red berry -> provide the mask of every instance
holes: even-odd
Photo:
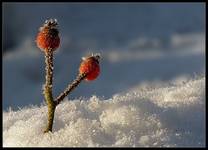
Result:
[[[37,46],[43,51],[47,52],[50,49],[55,50],[59,47],[60,41],[59,32],[57,28],[57,21],[55,20],[49,19],[51,20],[46,20],[45,24],[41,27],[36,39]]]
[[[80,74],[85,73],[87,74],[86,78],[84,79],[89,80],[93,80],[97,78],[100,72],[100,68],[98,58],[94,56],[90,56],[92,57],[84,58],[84,59],[81,63],[79,68],[79,72]]]

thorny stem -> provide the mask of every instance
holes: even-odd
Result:
[[[53,78],[53,54],[52,50],[47,50],[49,51],[45,53],[45,60],[46,66],[45,71],[46,69],[46,74],[45,78],[46,80],[45,87],[48,87],[52,92],[52,86],[53,82],[52,84]]]
[[[47,104],[48,108],[48,120],[46,130],[45,128],[44,133],[51,131],[52,132],[53,121],[54,119],[54,114],[56,106],[54,101],[53,100],[52,89],[53,73],[53,52],[50,48],[45,54],[45,58],[46,68],[45,67],[46,73],[46,82],[44,88],[43,95],[44,93],[45,100]]]
[[[52,49],[48,49],[45,54],[45,58],[46,68],[45,67],[46,73],[46,82],[45,84],[43,93],[48,107],[48,120],[46,128],[43,133],[52,132],[53,123],[55,110],[57,105],[75,88],[79,85],[79,84],[87,75],[86,73],[80,74],[77,77],[72,83],[68,85],[68,86],[64,91],[64,92],[59,95],[55,100],[54,102],[52,93],[53,75],[53,53]]]
[[[79,74],[75,80],[70,84],[69,84],[65,90],[64,91],[64,92],[59,95],[55,100],[55,105],[57,106],[70,92],[79,85],[79,83],[88,75],[85,73],[81,74]]]

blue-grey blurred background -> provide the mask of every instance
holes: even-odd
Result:
[[[93,95],[101,96],[107,99],[118,93],[128,91],[136,87],[145,82],[164,81],[168,81],[178,77],[203,75],[205,71],[205,3],[3,3],[3,104],[3,109],[10,107],[14,108],[27,106],[31,104],[38,105],[43,102],[42,87],[44,83],[44,68],[45,66],[43,53],[36,47],[35,40],[39,27],[43,24],[46,19],[55,18],[58,20],[61,40],[61,45],[55,54],[54,67],[54,96],[56,96],[76,77],[82,56],[94,53],[101,53],[102,57],[101,64],[101,73],[97,80],[88,83],[84,82],[67,97],[71,100],[81,97],[87,98]]]

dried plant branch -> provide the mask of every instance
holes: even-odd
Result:
[[[46,72],[44,89],[43,91],[44,97],[48,107],[48,119],[46,128],[43,133],[52,132],[53,123],[56,106],[74,89],[79,85],[81,81],[85,79],[89,81],[96,79],[100,72],[99,62],[100,56],[99,54],[92,55],[88,57],[84,57],[79,69],[79,74],[75,80],[70,84],[68,86],[54,101],[52,92],[53,84],[53,52],[59,47],[60,43],[59,31],[57,27],[58,23],[56,19],[48,19],[50,20],[46,20],[42,27],[39,28],[39,31],[36,38],[37,47],[39,47],[45,54],[45,61],[46,65],[45,70]]]
[[[53,122],[54,118],[54,114],[56,106],[53,100],[52,88],[53,80],[53,52],[50,48],[45,54],[45,60],[46,66],[45,71],[46,69],[46,74],[45,79],[46,77],[46,82],[44,88],[44,93],[43,91],[45,99],[45,100],[47,104],[48,108],[48,119],[46,129],[44,131],[45,133],[51,131],[52,131]]]
[[[64,93],[63,91],[55,100],[56,107],[73,89],[77,87],[82,80],[86,78],[85,77],[88,75],[85,73],[82,74],[79,74],[75,80],[70,84],[69,84],[65,90],[64,89]]]

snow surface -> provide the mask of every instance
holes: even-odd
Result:
[[[45,105],[39,106],[32,106],[23,108],[17,111],[13,111],[12,109],[3,112],[3,146],[30,146],[34,147],[38,146],[59,147],[65,146],[72,147],[78,146],[91,147],[96,147],[100,146],[107,147],[127,146],[156,147],[192,147],[190,146],[197,147],[205,146],[205,77],[201,76],[182,82],[180,78],[175,79],[174,83],[170,83],[168,85],[160,83],[161,87],[154,86],[135,88],[125,94],[117,94],[109,99],[103,99],[93,95],[90,99],[80,99],[69,101],[67,99],[57,107],[55,117],[53,133],[44,134],[43,132],[46,121],[46,114],[47,108]]]

